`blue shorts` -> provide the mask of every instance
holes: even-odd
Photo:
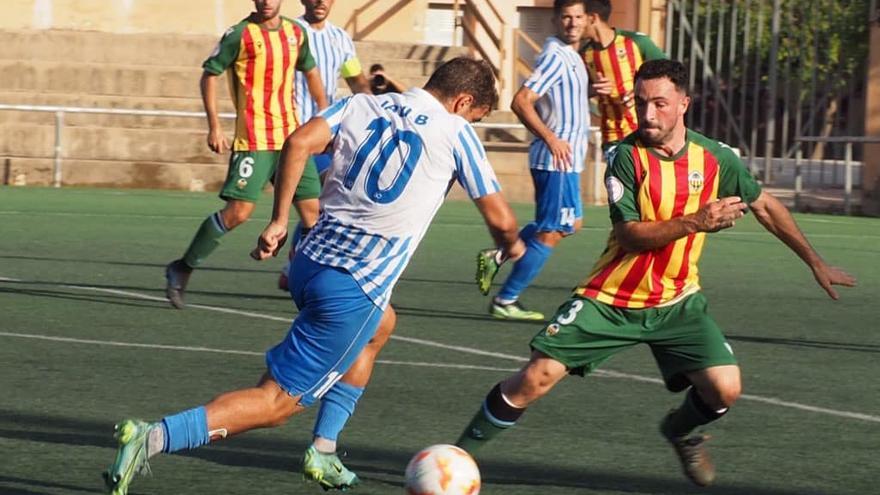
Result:
[[[531,169],[531,173],[535,191],[535,220],[538,232],[562,232],[568,234],[573,233],[575,221],[582,218],[583,213],[580,189],[580,174],[573,172],[561,172]]]
[[[326,170],[330,168],[332,161],[332,155],[329,153],[324,153],[326,154],[312,155],[317,168],[319,175],[323,175]]]
[[[322,397],[342,376],[351,366],[361,351],[373,336],[384,312],[369,299],[351,275],[342,269],[319,264],[297,252],[291,264],[291,272],[296,272],[296,277],[290,279],[290,292],[300,312],[294,321],[285,339],[266,353],[266,364],[271,375],[282,388],[292,396],[301,396],[300,405],[309,406]]]

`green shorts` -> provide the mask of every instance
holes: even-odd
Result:
[[[659,308],[633,309],[619,308],[576,295],[561,306],[549,324],[531,340],[531,347],[566,365],[572,374],[583,375],[594,370],[616,353],[640,343],[649,344],[667,388],[672,391],[681,391],[690,385],[685,373],[715,366],[736,364],[736,359],[720,328],[707,312],[707,303],[703,294],[698,292],[673,305]]]
[[[280,151],[236,151],[231,154],[226,180],[219,194],[222,199],[227,200],[233,199],[253,202],[257,201],[268,182],[273,181],[276,169],[281,153]],[[320,195],[321,185],[314,159],[309,157],[294,196],[294,200],[317,199]]]

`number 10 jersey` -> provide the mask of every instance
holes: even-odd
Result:
[[[300,247],[301,253],[318,263],[341,268],[351,274],[368,297],[383,308],[388,304],[393,287],[413,254],[454,181],[458,182],[472,199],[499,192],[500,188],[482,145],[470,124],[462,117],[452,114],[431,94],[421,89],[413,88],[405,93],[376,96],[359,94],[339,101],[319,114],[331,128],[332,164],[326,175],[321,198],[321,216]]]

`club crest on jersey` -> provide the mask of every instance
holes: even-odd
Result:
[[[617,53],[619,57],[625,57],[627,56],[627,52],[625,48],[623,47],[621,47],[617,49]]]
[[[247,180],[242,178],[237,181],[236,186],[237,188],[242,190],[245,189],[248,183],[248,181]]]
[[[696,194],[700,193],[703,189],[704,183],[704,179],[703,174],[698,171],[691,171],[688,176],[688,180],[689,188],[691,194]]]
[[[296,46],[297,44],[297,40],[296,36],[288,36],[287,39],[288,44],[292,46]]]
[[[558,324],[556,323],[552,323],[547,326],[547,327],[545,331],[546,335],[551,337],[555,335],[559,332],[560,328]]]
[[[623,185],[619,179],[613,176],[609,176],[605,182],[609,204],[614,204],[618,202],[623,197],[624,193],[624,189]]]

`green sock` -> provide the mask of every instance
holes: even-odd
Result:
[[[496,425],[487,418],[482,406],[454,444],[472,454],[499,434],[509,428]]]
[[[670,439],[684,437],[698,427],[717,420],[727,412],[726,408],[719,411],[715,411],[704,402],[695,391],[692,387],[688,392],[681,406],[669,414],[664,420],[662,424],[662,431],[665,436]]]
[[[219,246],[221,238],[229,231],[224,224],[219,211],[205,219],[195,235],[183,257],[184,263],[193,269],[198,266]]]
[[[480,408],[456,442],[456,445],[472,454],[481,447],[494,438],[500,433],[512,427],[523,413],[525,408],[516,407],[509,403],[501,392],[499,383],[490,391]]]

